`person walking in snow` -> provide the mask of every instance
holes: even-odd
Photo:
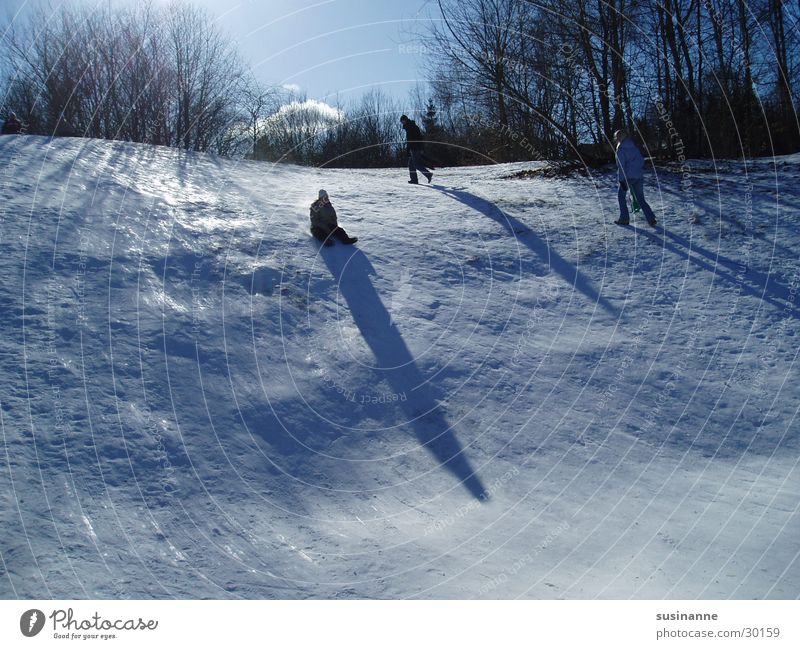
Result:
[[[644,158],[635,143],[624,130],[619,130],[614,133],[616,144],[616,158],[618,170],[618,179],[619,183],[618,198],[620,210],[620,217],[615,223],[619,225],[629,225],[630,221],[629,212],[627,204],[627,193],[629,188],[634,199],[642,209],[649,225],[653,228],[658,223],[651,208],[644,198]]]
[[[325,189],[319,189],[318,200],[313,202],[310,208],[311,232],[314,237],[326,246],[330,246],[334,244],[334,239],[346,244],[354,244],[358,239],[357,237],[350,237],[343,228],[339,227],[336,212],[330,201],[328,194]]]
[[[402,126],[406,133],[407,142],[408,162],[410,177],[409,184],[418,184],[418,171],[424,175],[430,184],[433,175],[426,167],[423,160],[424,152],[424,139],[420,130],[414,120],[409,119],[407,115],[402,115],[400,119]]]

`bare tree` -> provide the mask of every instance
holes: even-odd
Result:
[[[206,12],[181,3],[161,7],[145,2],[128,8],[115,8],[111,5],[62,5],[50,13],[42,6],[32,12],[26,22],[9,25],[2,43],[9,70],[7,102],[19,108],[37,132],[126,139],[200,150],[215,150],[229,140],[228,130],[241,119],[240,98],[245,69],[231,43],[214,26]]]
[[[509,94],[513,69],[521,59],[519,52],[521,40],[520,28],[525,22],[526,4],[517,0],[438,0],[443,28],[434,23],[432,34],[438,59],[436,73],[440,80],[447,78],[451,83],[457,83],[476,100],[482,111],[490,113],[486,116],[495,124],[499,142],[498,157],[504,157],[510,136]]]
[[[244,70],[237,56],[226,39],[215,29],[206,13],[189,5],[173,4],[167,10],[167,26],[170,60],[174,62],[176,135],[179,144],[183,149],[208,150],[215,135],[229,126],[236,116],[233,110],[244,76]]]
[[[246,132],[251,145],[250,151],[254,156],[260,139],[265,133],[265,122],[268,116],[277,112],[284,98],[276,87],[265,87],[251,75],[244,84],[241,91],[241,103],[243,113],[246,117]]]
[[[556,0],[438,0],[442,26],[432,26],[426,37],[437,57],[428,77],[443,119],[454,141],[464,142],[466,134],[458,130],[458,122],[478,114],[481,125],[472,120],[472,143],[489,154],[499,146],[513,156],[527,155],[510,145],[505,134],[524,135],[539,155],[567,155],[589,141],[607,148],[614,130],[623,126],[634,130],[666,151],[679,134],[680,154],[750,155],[773,150],[796,150],[800,145],[800,128],[795,107],[800,59],[800,3],[771,0],[581,0],[567,3]],[[486,137],[493,126],[494,138]]]

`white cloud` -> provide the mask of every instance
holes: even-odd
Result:
[[[301,90],[302,90],[300,86],[296,84],[285,84],[281,87],[288,91],[296,94],[300,94]]]
[[[303,101],[292,101],[282,106],[277,113],[278,116],[289,114],[294,112],[311,111],[317,113],[322,120],[340,120],[344,119],[344,113],[340,110],[331,106],[324,102],[312,99],[307,99]]]
[[[268,132],[275,127],[281,131],[301,133],[305,137],[312,137],[337,123],[342,122],[346,119],[344,112],[335,108],[324,102],[311,99],[300,101],[294,101],[284,104],[277,112],[263,120],[262,127]]]

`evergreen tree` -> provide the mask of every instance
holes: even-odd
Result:
[[[438,111],[432,99],[429,99],[427,104],[426,111],[422,118],[423,127],[424,127],[426,135],[430,136],[432,134],[438,132],[439,128],[437,120],[437,115]]]

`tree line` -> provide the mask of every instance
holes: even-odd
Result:
[[[427,34],[430,81],[444,131],[454,144],[471,145],[499,160],[523,159],[532,155],[545,158],[607,157],[614,130],[624,128],[637,135],[654,153],[666,155],[707,156],[761,155],[794,152],[800,148],[800,126],[796,109],[800,90],[800,3],[782,0],[546,0],[437,0],[439,15]]]
[[[0,43],[2,116],[13,110],[27,123],[27,133],[115,139],[299,164],[361,167],[393,165],[403,161],[399,116],[401,111],[396,102],[378,90],[369,91],[358,101],[334,108],[281,87],[259,84],[230,41],[215,25],[210,14],[194,6],[177,2],[166,5],[143,2],[130,6],[63,4],[54,10],[41,7],[31,11],[24,20],[8,23]]]
[[[228,38],[215,28],[208,14],[192,5],[137,3],[129,8],[63,4],[54,11],[39,6],[23,20],[11,22],[4,32],[1,44],[4,71],[3,106],[14,111],[28,123],[28,133],[117,139],[233,155],[250,141],[251,113],[265,110],[276,100],[275,93],[257,85]]]
[[[15,111],[28,125],[29,132],[126,140],[301,164],[352,167],[394,166],[406,160],[398,116],[405,112],[418,120],[429,141],[428,153],[444,165],[532,159],[609,159],[613,132],[622,127],[634,133],[656,155],[715,156],[759,155],[800,151],[800,126],[795,108],[800,97],[800,3],[777,0],[480,0],[436,0],[438,12],[417,37],[426,62],[426,86],[403,105],[376,89],[346,106],[324,104],[257,82],[229,39],[216,28],[209,15],[192,5],[139,3],[127,8],[62,4],[56,11],[34,10],[25,21],[9,23],[0,42],[2,109]]]
[[[407,157],[405,153],[404,135],[399,120],[402,111],[398,103],[377,88],[365,93],[361,98],[344,106],[337,102],[335,107],[321,102],[309,101],[302,97],[293,97],[264,120],[261,135],[253,151],[256,159],[287,162],[306,165],[352,168],[363,168],[405,165]]]

